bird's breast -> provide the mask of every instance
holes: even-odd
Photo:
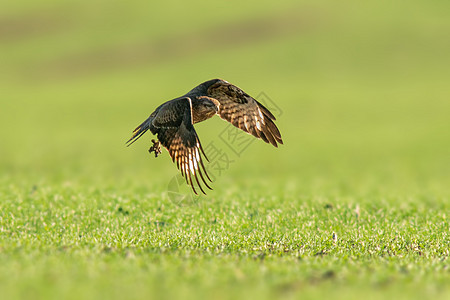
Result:
[[[217,113],[214,111],[205,111],[193,110],[193,124],[201,122],[206,120],[214,116]]]

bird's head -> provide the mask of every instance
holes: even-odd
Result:
[[[193,108],[197,113],[202,114],[208,117],[208,118],[211,117],[216,114],[219,110],[220,103],[216,100],[216,99],[204,96],[197,97],[197,101],[193,101]]]

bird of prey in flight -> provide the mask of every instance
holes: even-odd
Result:
[[[133,131],[133,135],[127,142],[128,147],[149,130],[158,137],[158,141],[152,140],[153,144],[148,151],[154,152],[156,158],[161,152],[161,144],[167,149],[173,161],[181,172],[187,183],[191,186],[193,191],[197,194],[193,181],[193,176],[202,193],[206,195],[198,178],[199,175],[205,186],[211,189],[204,177],[211,181],[203,162],[202,155],[208,160],[193,125],[208,119],[217,114],[223,119],[229,122],[238,128],[278,148],[278,143],[283,144],[280,132],[274,123],[276,119],[272,113],[260,103],[236,86],[220,79],[212,79],[201,84],[194,88],[185,95],[166,102],[161,105],[140,125]]]

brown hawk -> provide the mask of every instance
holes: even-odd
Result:
[[[161,144],[167,149],[172,159],[176,164],[181,173],[197,195],[192,178],[193,176],[200,190],[206,195],[198,178],[198,174],[205,186],[211,189],[204,177],[212,182],[207,173],[202,159],[202,155],[208,160],[195,130],[193,124],[206,120],[217,114],[223,119],[229,122],[238,128],[277,147],[277,143],[283,144],[280,132],[274,123],[276,119],[271,112],[260,103],[236,86],[220,79],[213,79],[200,84],[185,95],[166,102],[161,105],[140,125],[133,131],[133,135],[127,142],[128,147],[149,130],[158,137],[158,141],[152,140],[153,145],[149,150],[150,154],[154,150],[156,158],[161,152]]]

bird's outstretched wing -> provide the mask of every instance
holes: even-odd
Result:
[[[192,177],[193,177],[201,191],[206,194],[203,189],[198,177],[199,176],[207,188],[212,189],[208,184],[203,175],[203,172],[209,181],[211,181],[208,175],[202,159],[202,155],[207,159],[193,125],[192,120],[192,103],[190,97],[184,97],[166,103],[160,110],[151,123],[157,128],[158,139],[161,143],[168,151],[173,161],[176,162],[178,168],[181,172],[187,183],[190,184],[195,194],[197,194]]]
[[[277,148],[277,143],[283,144],[280,132],[274,123],[276,119],[271,112],[260,103],[236,86],[229,83],[223,80],[219,80],[207,89],[207,96],[215,99],[219,101],[220,105],[218,114],[223,119],[229,122],[235,126],[252,135],[263,140],[267,143],[270,143]]]

